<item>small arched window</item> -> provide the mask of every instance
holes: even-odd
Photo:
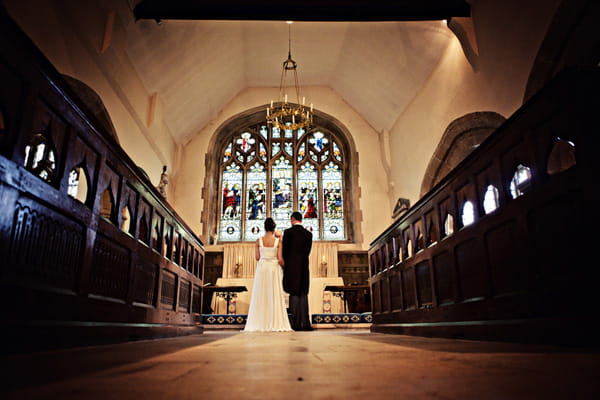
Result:
[[[100,207],[100,215],[110,221],[114,223],[113,212],[114,206],[114,202],[110,186],[104,190],[101,196]]]
[[[172,228],[171,226],[167,224],[167,227],[164,235],[163,246],[162,244],[163,249],[162,253],[165,258],[171,259],[172,257],[172,251],[171,242],[172,244],[171,238]]]
[[[153,230],[152,231],[152,245],[154,250],[160,253],[161,247],[161,222],[157,220]]]
[[[475,212],[474,207],[472,202],[467,200],[463,205],[462,209],[462,213],[461,218],[463,228],[464,227],[471,225],[475,220]]]
[[[88,184],[87,174],[83,166],[77,166],[71,170],[68,177],[68,190],[67,188],[68,195],[76,199],[82,203],[86,204],[88,192],[89,182]]]
[[[530,168],[519,164],[517,167],[512,179],[510,183],[510,190],[513,200],[522,195],[529,189],[531,182],[531,177],[532,177]]]
[[[39,177],[49,183],[53,183],[55,180],[56,162],[56,152],[47,132],[45,131],[33,135],[25,148],[25,167]]]
[[[180,237],[179,233],[175,232],[173,235],[172,242],[172,261],[176,263],[176,264],[180,264]]]
[[[126,232],[131,234],[130,229],[132,225],[131,222],[131,214],[130,210],[129,205],[127,205],[122,209],[121,214],[121,225],[120,227],[122,231]]]
[[[550,176],[567,170],[576,165],[575,145],[573,142],[559,138],[557,138],[553,145],[547,164],[547,171]]]
[[[429,228],[427,242],[426,241],[426,246],[431,246],[436,243],[437,243],[438,239],[437,229],[436,225],[432,223]]]
[[[444,221],[444,233],[445,237],[452,235],[454,232],[454,219],[452,215],[453,214],[448,213]]]
[[[140,240],[144,243],[148,244],[149,243],[148,230],[148,225],[146,213],[144,212],[142,216],[139,221],[138,238]]]
[[[413,240],[409,239],[406,241],[406,245],[404,250],[403,259],[409,258],[413,256],[414,252],[412,241]]]
[[[416,251],[418,252],[424,249],[425,247],[425,243],[423,233],[420,231],[419,231],[416,238]]]
[[[484,195],[483,206],[485,213],[488,214],[496,210],[499,206],[499,192],[496,187],[492,185],[487,185],[486,191]]]

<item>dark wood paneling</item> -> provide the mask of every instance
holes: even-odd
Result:
[[[393,312],[389,312],[383,307],[373,307],[373,331],[494,339],[521,340],[545,342],[595,340],[585,321],[597,311],[600,301],[597,295],[598,270],[587,261],[596,245],[594,233],[600,220],[600,191],[596,183],[600,167],[598,125],[595,115],[600,103],[600,75],[598,71],[571,70],[564,72],[512,116],[428,193],[381,234],[371,245],[369,252],[371,283],[375,295],[383,282],[395,282],[399,270],[401,285],[389,284]],[[389,251],[389,242],[398,237],[402,255],[393,269],[387,269],[382,265],[381,254]],[[519,183],[520,195],[511,194],[511,182],[519,165],[529,168],[530,179]],[[483,204],[488,184],[498,189],[498,208],[486,213]],[[557,142],[569,138],[561,145],[568,151],[558,168],[548,166]],[[466,201],[473,205],[473,223],[466,223],[461,219]],[[448,215],[453,216],[453,223],[444,227]],[[403,309],[398,309],[399,298],[404,300]],[[426,237],[424,249],[421,243],[421,233]],[[439,236],[432,232],[432,227],[438,227]],[[554,325],[553,333],[547,332],[550,325]]]
[[[410,267],[402,270],[402,286],[404,294],[405,306],[406,309],[412,309],[417,308],[416,289],[416,284],[415,280],[414,267]]]
[[[131,261],[131,255],[129,249],[101,235],[97,235],[93,251],[92,266],[90,271],[89,282],[89,293],[117,299],[126,300],[129,280],[129,268]]]
[[[403,295],[402,286],[401,275],[397,269],[394,273],[390,274],[389,279],[390,290],[391,302],[391,307],[392,311],[402,310],[403,306],[403,302],[402,295]]]
[[[161,273],[161,290],[160,301],[163,307],[174,310],[175,308],[175,300],[177,297],[177,275],[172,272],[164,269]]]
[[[136,265],[134,272],[134,287],[133,300],[139,303],[150,305],[155,305],[156,298],[158,266],[141,260]]]
[[[76,290],[80,276],[82,257],[85,240],[83,227],[75,222],[30,199],[22,198],[16,204],[8,249],[6,268],[7,274],[24,278],[33,282],[45,284],[56,287]]]
[[[459,244],[455,249],[457,270],[460,284],[459,286],[460,294],[462,300],[469,300],[486,297],[488,290],[488,279],[485,261],[481,246],[477,239],[471,239]]]
[[[454,302],[456,298],[456,283],[454,266],[451,255],[447,250],[433,256],[433,267],[435,271],[435,281],[437,297],[438,304],[444,304]]]
[[[491,273],[493,291],[495,295],[506,294],[528,289],[528,275],[525,270],[529,267],[523,263],[523,238],[518,236],[516,231],[517,229],[515,221],[509,221],[486,232],[485,239]]]
[[[3,321],[4,332],[18,339],[13,346],[27,348],[70,344],[62,338],[74,337],[73,332],[85,332],[76,338],[79,344],[103,342],[108,340],[100,326],[115,327],[110,341],[130,340],[132,331],[139,337],[202,331],[191,312],[200,310],[204,248],[201,241],[170,206],[162,198],[150,180],[129,157],[55,69],[0,6],[0,149],[0,259],[5,261],[0,264],[0,301],[8,306]],[[53,158],[48,158],[48,177],[41,176],[35,167],[30,146],[30,163],[26,163],[27,146],[36,145],[32,140],[45,140],[45,149],[52,148]],[[87,196],[80,201],[68,195],[70,172],[76,167],[82,167],[87,183]],[[110,190],[112,210],[106,217],[100,216],[102,192]],[[165,241],[163,236],[166,223],[174,229],[180,241]],[[163,256],[163,243],[168,243],[170,253],[178,256],[176,264]],[[130,220],[125,222],[122,212],[127,206]]]
[[[433,298],[432,293],[431,276],[429,262],[427,261],[423,261],[415,266],[417,286],[417,290],[419,302],[419,307],[431,306]]]

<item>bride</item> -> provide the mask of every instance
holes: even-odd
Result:
[[[266,233],[256,241],[255,254],[257,264],[247,320],[244,332],[292,331],[286,310],[285,299],[282,284],[282,268],[279,264],[283,264],[281,241],[274,234],[276,224],[272,218],[266,218],[264,225]]]

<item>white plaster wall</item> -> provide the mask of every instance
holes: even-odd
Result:
[[[363,218],[354,225],[361,230],[357,236],[358,242],[353,244],[342,244],[339,250],[368,249],[369,243],[381,233],[391,222],[391,206],[387,197],[388,185],[381,160],[378,135],[371,126],[336,93],[332,89],[325,87],[309,87],[303,89],[302,95],[314,104],[315,108],[336,118],[348,129],[352,136],[358,156],[358,182],[360,193],[358,209]],[[224,122],[233,116],[249,109],[266,104],[272,99],[278,99],[278,88],[249,88],[240,93],[205,127],[183,147],[179,172],[172,180],[175,187],[175,193],[172,202],[177,211],[199,236],[202,232],[201,214],[204,207],[204,200],[200,197],[205,178],[205,155],[214,134]],[[208,243],[208,238],[201,237],[204,242]]]
[[[60,73],[76,78],[92,88],[101,98],[113,122],[120,144],[135,163],[146,171],[156,186],[164,165],[172,166],[176,161],[176,145],[162,117],[162,109],[159,98],[152,125],[147,126],[147,114],[150,95],[142,83],[125,51],[126,39],[121,19],[116,15],[110,47],[104,52],[100,52],[106,19],[112,0],[105,3],[69,0],[51,2],[40,0],[27,1],[7,0],[5,4],[9,13]]]
[[[560,0],[534,0],[526,2],[511,0],[499,2],[491,0],[473,1],[472,14],[479,52],[475,71],[469,64],[457,38],[450,40],[443,57],[427,82],[397,120],[390,132],[390,143],[393,150],[391,180],[395,183],[393,198],[406,197],[414,204],[420,197],[421,183],[430,159],[447,126],[455,119],[472,112],[481,111],[494,111],[508,118],[521,106],[529,74],[540,45]]]
[[[457,38],[450,40],[440,63],[409,106],[399,116],[390,133],[392,153],[391,178],[394,183],[393,198],[408,197],[413,205],[420,197],[420,187],[429,161],[446,127],[455,119],[469,113],[479,111],[494,111],[508,118],[522,105],[522,101],[529,74],[540,45],[560,0],[533,0],[526,2],[510,0],[500,2],[492,0],[479,0],[472,3],[472,14],[479,53],[475,71],[469,64]]]

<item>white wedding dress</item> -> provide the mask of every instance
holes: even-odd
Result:
[[[247,320],[245,327],[243,332],[292,331],[286,310],[285,297],[282,284],[282,268],[279,264],[277,258],[278,243],[279,239],[276,239],[273,247],[265,247],[261,237],[259,243],[260,258],[257,263]]]

